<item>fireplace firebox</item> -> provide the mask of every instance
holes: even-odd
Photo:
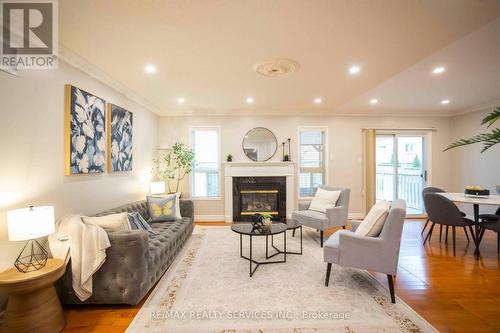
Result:
[[[253,214],[268,214],[273,216],[273,220],[280,220],[284,221],[286,218],[286,177],[233,177],[233,219],[235,222],[242,221],[250,221]]]

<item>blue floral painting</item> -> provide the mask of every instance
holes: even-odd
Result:
[[[98,97],[71,85],[66,85],[67,111],[67,115],[66,125],[67,125],[66,175],[78,174],[101,173],[105,171],[106,142],[105,123],[105,101]]]
[[[108,104],[108,136],[109,134],[108,143],[109,146],[108,151],[108,159],[109,171],[132,171],[133,145],[132,139],[133,135],[133,114],[130,112],[118,106],[112,104]]]

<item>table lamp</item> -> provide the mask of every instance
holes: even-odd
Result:
[[[7,216],[8,237],[10,241],[28,241],[17,258],[14,265],[19,271],[25,273],[43,268],[46,264],[48,257],[48,251],[35,239],[50,235],[55,231],[54,208],[50,206],[35,207],[31,206],[28,208],[8,211]]]
[[[163,181],[159,181],[157,182],[151,182],[150,185],[150,193],[153,194],[161,194],[165,193],[165,182]]]

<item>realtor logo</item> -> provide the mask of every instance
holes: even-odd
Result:
[[[44,69],[57,68],[57,58],[56,58],[58,42],[57,15],[57,0],[30,1],[16,0],[1,0],[1,39],[0,68],[8,70],[25,69]]]

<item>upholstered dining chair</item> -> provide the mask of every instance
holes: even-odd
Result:
[[[435,187],[427,187],[423,189],[422,194],[423,199],[427,193],[442,193],[446,192],[442,189]],[[431,223],[431,228],[434,224],[428,217],[426,221],[426,222],[421,232],[422,236],[425,231],[425,230],[429,223]],[[424,239],[424,245],[426,241],[430,241],[432,237],[432,232],[431,232],[427,234],[427,235]],[[445,244],[449,243],[448,242],[448,231],[449,226],[446,226],[445,235]],[[440,225],[439,234],[439,240],[441,243],[442,237],[443,225]],[[470,240],[467,231],[467,230],[464,226],[464,232],[466,236],[468,243]],[[424,204],[424,208],[428,216],[426,205],[425,207],[425,200],[423,200]],[[466,214],[462,212],[461,213],[462,216],[466,216]]]
[[[499,256],[500,258],[500,219],[494,221],[491,220],[480,223],[480,227],[477,244],[480,244],[486,230],[489,230],[497,233],[497,256]]]
[[[299,224],[319,230],[320,234],[320,244],[323,248],[323,241],[324,231],[329,228],[342,226],[344,228],[347,223],[348,217],[348,211],[350,192],[349,188],[330,186],[322,185],[318,187],[328,191],[341,191],[335,207],[327,209],[325,213],[308,209],[312,201],[303,202],[299,202],[299,211],[292,212],[292,218],[296,220]]]
[[[456,227],[460,227],[464,228],[468,227],[474,241],[476,241],[475,235],[472,227],[476,224],[471,220],[463,216],[462,212],[458,208],[452,201],[438,193],[428,193],[424,195],[424,201],[428,216],[431,222],[433,222],[425,239],[424,244],[427,239],[430,239],[435,224],[443,225],[452,228],[453,248],[453,255],[456,256]]]
[[[329,285],[332,263],[342,266],[346,266],[380,272],[387,275],[390,293],[392,303],[395,303],[394,278],[396,274],[397,270],[401,238],[406,212],[406,203],[402,200],[397,200],[392,203],[380,234],[376,237],[362,236],[354,233],[362,221],[352,221],[352,230],[339,230],[332,235],[325,243],[324,252],[324,260],[327,264],[327,269],[325,281],[325,286]]]

